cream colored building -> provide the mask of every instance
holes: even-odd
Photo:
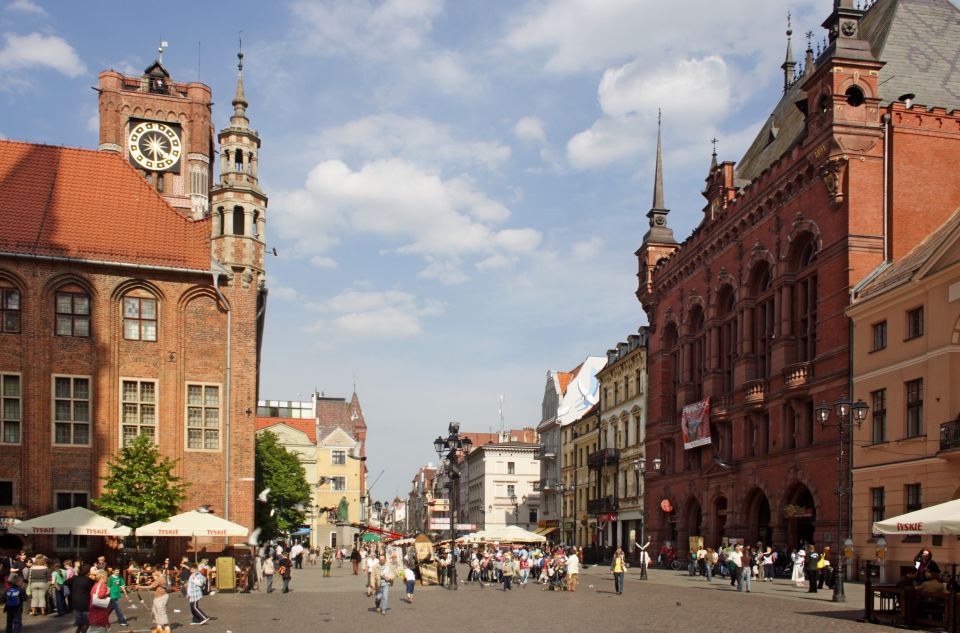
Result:
[[[862,427],[854,430],[853,459],[852,535],[856,559],[876,561],[880,541],[872,532],[873,521],[960,498],[960,281],[960,210],[909,253],[856,288],[853,303],[847,311],[853,322],[854,386],[853,400],[862,399],[870,407]],[[886,536],[885,579],[895,579],[901,565],[910,565],[920,548],[929,548],[939,563],[959,560],[960,544],[954,536],[924,536],[920,537]]]
[[[638,334],[634,334],[607,352],[607,365],[597,375],[600,385],[600,450],[607,459],[598,459],[599,452],[594,453],[592,467],[600,480],[598,485],[600,512],[611,518],[604,527],[603,544],[612,547],[621,546],[631,559],[636,555],[643,517],[642,480],[633,464],[644,457],[644,448],[646,417],[646,328],[641,328]]]
[[[599,405],[595,405],[588,413],[568,426],[567,450],[570,467],[565,469],[565,514],[573,518],[573,544],[585,549],[597,540],[597,519],[588,512],[588,503],[595,498],[587,456],[596,451],[599,443]]]
[[[350,400],[327,397],[321,394],[314,394],[310,402],[264,401],[258,402],[257,433],[269,431],[277,435],[281,444],[289,451],[296,454],[304,467],[307,482],[311,487],[311,502],[307,510],[304,532],[309,531],[310,546],[351,546],[358,532],[355,524],[361,523],[366,481],[365,448],[366,426],[356,393]],[[340,508],[346,509],[346,516],[341,516]]]

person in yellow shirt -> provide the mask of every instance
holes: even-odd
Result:
[[[611,571],[614,577],[616,593],[622,596],[624,577],[626,566],[623,550],[619,546],[613,556],[611,564]]]

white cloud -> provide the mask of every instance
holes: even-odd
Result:
[[[448,283],[458,283],[467,279],[460,266],[468,259],[489,257],[496,252],[518,257],[536,250],[540,242],[540,232],[529,228],[497,230],[494,226],[509,219],[509,209],[477,188],[472,179],[466,176],[445,179],[436,172],[402,158],[368,162],[356,171],[340,160],[322,161],[310,171],[304,189],[279,195],[273,207],[281,210],[275,217],[281,235],[295,242],[295,253],[309,257],[322,257],[343,232],[374,235],[396,246],[396,253],[420,255],[427,265],[421,275]]]
[[[357,119],[340,126],[323,130],[310,142],[322,158],[357,159],[363,160],[399,157],[435,166],[477,165],[486,169],[496,169],[510,157],[510,147],[498,142],[459,139],[452,128],[421,117],[408,117],[392,114],[377,114]]]
[[[333,258],[326,256],[318,256],[310,257],[310,263],[315,267],[323,269],[336,269],[339,265]]]
[[[5,6],[6,10],[32,14],[40,16],[47,16],[48,14],[46,10],[31,0],[13,0]]]
[[[70,77],[77,77],[87,72],[87,68],[72,47],[60,37],[38,33],[23,35],[8,32],[3,34],[4,44],[0,50],[0,73],[7,71],[19,71],[37,68],[48,68]]]
[[[420,49],[443,8],[443,0],[304,0],[293,4],[292,9],[298,23],[301,38],[297,40],[298,45],[306,49],[334,55],[354,55],[369,59],[388,59],[395,55]]]
[[[653,65],[638,60],[606,71],[598,87],[598,99],[604,115],[589,128],[577,134],[567,142],[567,156],[572,166],[579,168],[597,168],[648,152],[655,142],[657,110],[662,107],[672,136],[670,150],[678,149],[689,143],[703,144],[715,130],[711,127],[728,115],[734,103],[732,72],[723,58],[712,55],[701,58],[679,59],[671,65]],[[669,125],[680,121],[683,125]]]
[[[521,119],[514,125],[513,130],[515,137],[522,141],[544,144],[546,140],[545,123],[538,117],[534,116],[526,116]]]
[[[804,24],[821,15],[824,4],[818,0],[775,0],[760,3],[755,0],[689,0],[683,3],[639,2],[635,0],[540,0],[529,4],[511,23],[502,43],[508,50],[543,54],[547,70],[560,73],[595,71],[634,58],[654,61],[712,53],[742,55],[749,58],[762,51],[772,50],[771,43],[783,40],[784,18],[788,9],[792,9],[796,24]],[[676,36],[680,28],[683,37]]]
[[[470,96],[478,94],[482,89],[482,82],[467,67],[461,54],[451,51],[441,51],[433,55],[421,60],[418,65],[423,79],[443,94],[453,95]]]
[[[321,313],[325,317],[308,326],[308,331],[357,338],[404,338],[423,334],[423,319],[441,315],[445,308],[441,302],[430,299],[419,301],[414,295],[397,290],[377,291],[365,291],[350,289],[324,302],[307,304],[311,310]]]
[[[574,243],[571,249],[574,259],[581,261],[590,260],[597,256],[602,250],[604,243],[602,239],[598,237],[593,237],[588,240]]]
[[[267,274],[267,286],[269,289],[270,296],[285,301],[295,301],[301,298],[301,294],[294,288],[282,285],[274,276]]]

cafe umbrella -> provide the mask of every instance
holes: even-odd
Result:
[[[37,536],[50,535],[66,535],[71,536],[79,552],[79,542],[76,537],[88,537],[92,536],[107,537],[125,537],[130,535],[132,529],[118,523],[114,520],[100,515],[84,507],[72,508],[37,517],[17,523],[9,527],[9,533]]]
[[[960,499],[939,504],[873,523],[873,530],[874,534],[937,535],[960,535]]]

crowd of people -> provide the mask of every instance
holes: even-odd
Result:
[[[24,615],[61,617],[73,615],[76,633],[107,633],[113,614],[121,627],[129,626],[121,599],[128,597],[128,606],[137,607],[129,593],[135,591],[140,604],[147,606],[140,593],[141,588],[152,592],[153,598],[150,607],[154,633],[169,633],[171,625],[167,610],[168,595],[178,585],[188,601],[193,624],[206,624],[210,619],[199,606],[208,589],[209,565],[191,564],[185,557],[178,566],[172,566],[169,559],[155,565],[138,566],[134,561],[124,569],[108,564],[104,555],[89,564],[80,559],[49,559],[41,553],[29,558],[23,551],[14,556],[0,558],[0,580],[3,586],[3,599],[7,633],[21,633]],[[124,573],[137,580],[134,584],[128,584]]]

